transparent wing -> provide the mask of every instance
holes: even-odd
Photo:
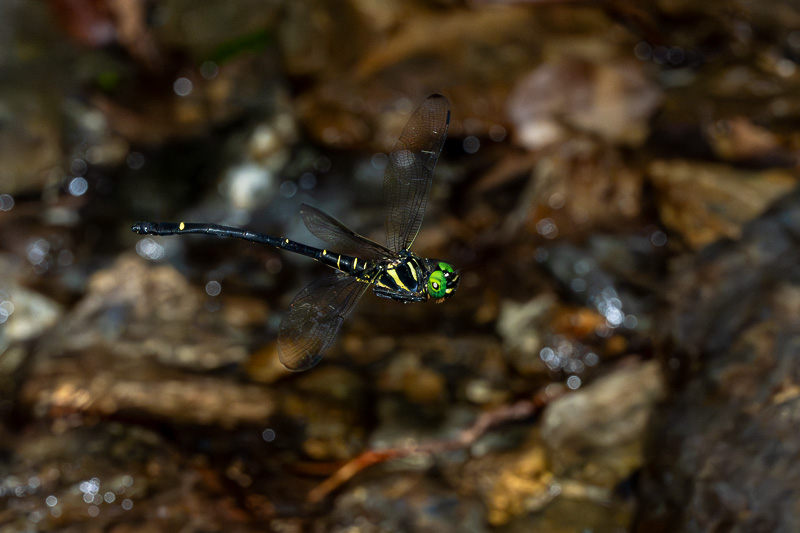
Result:
[[[353,276],[337,275],[320,279],[307,286],[296,296],[291,305],[288,314],[281,323],[278,338],[279,359],[288,370],[300,371],[309,369],[320,361],[324,352],[330,347],[344,321],[369,286],[369,283],[359,281]]]
[[[378,259],[395,255],[385,247],[358,234],[333,217],[307,204],[301,204],[300,211],[305,224],[311,233],[331,245],[334,252],[355,256],[361,259]]]
[[[387,207],[386,221],[387,247],[396,253],[411,246],[418,232],[423,218],[435,166],[446,136],[450,115],[448,100],[443,95],[435,94],[428,97],[412,115],[402,132],[390,155],[384,178],[384,197]]]

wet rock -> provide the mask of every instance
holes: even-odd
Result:
[[[92,517],[99,523],[107,524],[125,515],[137,516],[142,510],[132,510],[148,491],[164,485],[164,480],[177,474],[171,462],[175,458],[157,435],[144,429],[128,428],[118,424],[106,426],[73,429],[66,427],[55,433],[39,430],[28,438],[26,446],[13,456],[6,466],[7,470],[0,490],[0,494],[8,503],[8,517],[17,516],[16,521],[2,523],[15,525],[21,531],[36,524],[37,531],[56,531]],[[147,473],[159,472],[166,478],[159,479]]]
[[[665,355],[678,383],[674,399],[660,410],[649,450],[654,460],[644,474],[643,504],[637,531],[707,531],[715,529],[738,531],[795,531],[799,526],[795,507],[786,504],[797,500],[800,475],[796,459],[800,449],[800,440],[797,436],[800,356],[800,275],[797,237],[800,233],[800,204],[796,192],[768,215],[745,226],[741,241],[712,246],[697,260],[683,264],[672,285],[674,311],[668,323],[670,349]]]
[[[112,423],[80,428],[64,427],[62,431],[51,433],[40,428],[25,435],[26,444],[4,462],[0,493],[4,506],[0,513],[1,531],[166,531],[189,527],[215,531],[242,531],[247,521],[218,482],[205,475],[202,463],[184,457],[157,433],[141,428]]]
[[[586,254],[569,245],[550,247],[549,267],[558,271],[563,267],[570,272],[555,272],[559,278],[563,273],[565,285],[576,287],[575,280],[587,280],[575,294],[584,300],[586,307],[559,304],[552,295],[543,294],[528,302],[520,304],[512,301],[503,302],[498,322],[498,331],[503,339],[506,357],[518,373],[528,376],[571,376],[578,379],[606,359],[616,357],[628,352],[629,347],[648,334],[644,325],[641,332],[633,331],[639,323],[634,313],[641,314],[637,301],[628,295],[616,292],[614,278],[588,262]],[[575,256],[581,257],[584,263],[579,277],[572,268],[579,266]]]
[[[796,242],[800,232],[800,210],[797,192],[780,203],[773,213],[744,226],[742,239],[737,243],[722,243],[709,247],[698,257],[680,257],[673,261],[674,275],[670,283],[668,320],[663,325],[678,347],[670,357],[671,364],[692,368],[699,358],[724,351],[733,344],[740,332],[750,323],[760,321],[759,315],[770,302],[766,294],[776,282],[798,279]]]
[[[658,363],[649,362],[621,367],[617,372],[553,401],[544,412],[541,426],[536,428],[500,429],[486,436],[472,447],[473,458],[456,468],[457,475],[451,474],[463,491],[477,493],[487,509],[487,521],[494,526],[506,526],[512,531],[545,530],[549,531],[608,530],[627,527],[633,521],[633,508],[625,497],[614,493],[617,486],[632,476],[644,463],[643,451],[648,421],[655,405],[666,393]],[[569,509],[585,509],[571,515]],[[566,515],[573,516],[567,523],[563,520]],[[495,446],[485,447],[492,440]]]

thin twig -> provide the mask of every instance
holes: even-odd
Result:
[[[361,471],[373,465],[385,462],[389,460],[419,454],[433,454],[468,447],[480,438],[491,427],[507,422],[524,419],[534,414],[537,410],[563,393],[561,389],[554,391],[550,389],[536,395],[533,400],[522,400],[510,405],[505,405],[481,414],[471,426],[461,431],[457,437],[453,439],[434,441],[418,445],[382,450],[368,450],[351,459],[332,475],[308,493],[309,503],[318,503]]]

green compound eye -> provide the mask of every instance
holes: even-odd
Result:
[[[450,273],[454,272],[454,271],[453,267],[449,264],[445,262],[439,262],[438,265],[439,269],[442,271]]]
[[[430,274],[428,282],[428,291],[431,297],[436,298],[443,298],[446,293],[446,281],[445,274],[440,270],[436,270]]]

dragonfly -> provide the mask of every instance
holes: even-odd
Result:
[[[304,288],[294,299],[280,325],[277,344],[281,363],[291,371],[304,371],[316,365],[334,341],[345,319],[350,315],[361,298],[370,287],[377,296],[406,303],[433,300],[439,304],[454,294],[459,284],[459,271],[446,261],[421,257],[410,251],[421,225],[429,196],[435,167],[446,137],[450,116],[449,101],[439,93],[425,99],[411,116],[389,155],[384,177],[383,194],[386,206],[385,227],[387,245],[382,245],[355,232],[333,217],[307,204],[301,204],[300,212],[307,230],[333,247],[321,249],[287,239],[231,227],[204,223],[136,222],[131,228],[136,234],[163,236],[196,233],[235,238],[267,245],[309,257],[335,269],[336,273],[313,282]]]

